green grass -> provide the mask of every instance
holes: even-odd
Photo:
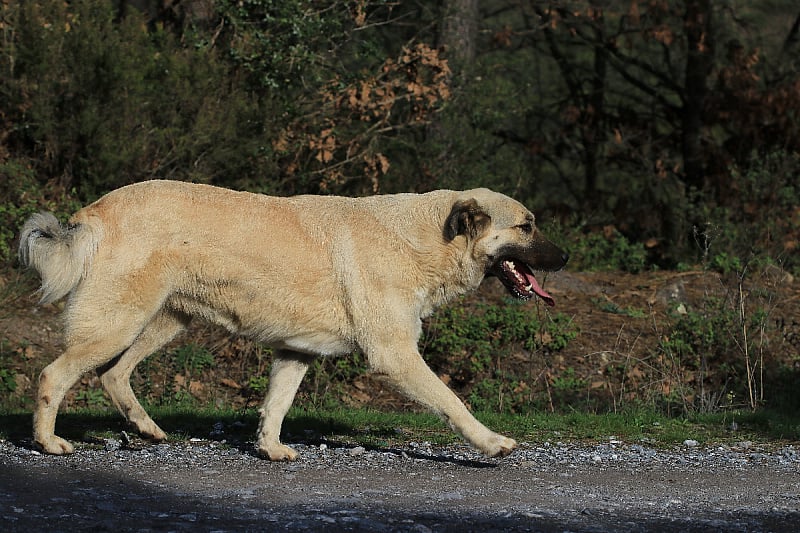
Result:
[[[755,412],[732,412],[694,416],[690,418],[671,418],[645,411],[632,411],[628,413],[602,415],[579,413],[565,414],[533,413],[529,415],[509,415],[478,413],[477,417],[494,430],[531,444],[546,442],[577,442],[589,444],[612,439],[627,443],[641,443],[656,447],[676,446],[688,439],[696,440],[702,445],[722,445],[748,441],[761,446],[779,445],[784,442],[800,440],[800,418],[767,411]],[[377,448],[399,446],[415,441],[425,441],[440,445],[455,443],[460,441],[442,421],[428,413],[402,413],[340,407],[309,409],[293,408],[286,419],[283,438],[287,442],[336,442]],[[222,422],[224,433],[215,439],[224,439],[233,444],[250,444],[254,439],[259,417],[255,408],[244,411],[154,407],[149,409],[156,422],[176,441],[194,438],[208,439],[215,424]],[[70,440],[78,442],[99,442],[104,438],[117,437],[121,431],[129,431],[122,418],[112,409],[67,410],[58,417],[57,433]],[[31,413],[23,410],[0,410],[0,438],[23,444],[30,438]],[[730,429],[735,422],[736,430]]]

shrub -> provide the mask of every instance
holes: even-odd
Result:
[[[564,247],[571,251],[570,268],[578,270],[592,271],[619,270],[635,274],[644,270],[648,262],[647,251],[643,244],[630,241],[616,229],[610,226],[600,232],[580,233],[574,230],[566,237],[561,237]]]
[[[767,263],[776,263],[786,270],[797,274],[800,270],[797,251],[800,244],[800,188],[796,179],[800,171],[800,154],[777,151],[765,155],[753,153],[746,167],[734,166],[730,169],[729,189],[736,194],[723,206],[710,202],[697,202],[697,212],[693,217],[700,222],[694,229],[694,239],[703,261],[710,269],[725,273],[743,273],[745,266]]]
[[[708,298],[702,309],[691,309],[676,317],[669,331],[662,335],[657,348],[662,354],[665,401],[672,402],[685,412],[712,412],[722,407],[739,405],[754,409],[763,403],[764,397],[764,333],[769,323],[769,304],[759,296],[747,293],[740,286],[738,291],[732,291],[724,298]]]
[[[35,172],[32,164],[26,161],[17,159],[10,159],[4,162],[0,162],[0,261],[10,261],[16,254],[16,245],[15,241],[22,225],[28,216],[37,211],[42,210],[56,211],[62,208],[70,209],[77,208],[77,204],[70,195],[58,187],[48,187],[46,192],[41,189],[35,176]]]
[[[0,77],[0,89],[7,99],[0,115],[10,125],[7,142],[18,154],[27,153],[36,164],[34,175],[55,178],[62,184],[79,191],[84,201],[128,183],[154,177],[214,181],[223,176],[228,184],[235,185],[238,180],[251,183],[275,172],[266,164],[264,143],[260,137],[264,132],[264,117],[271,117],[268,96],[257,100],[237,83],[234,75],[212,46],[186,46],[164,28],[149,29],[142,18],[132,15],[116,22],[112,1],[92,0],[74,3],[52,1],[19,3],[8,13],[14,44],[3,48],[6,71]]]
[[[214,356],[210,351],[203,347],[195,344],[188,344],[177,348],[172,356],[177,371],[183,373],[188,376],[197,374],[214,366]]]
[[[515,365],[510,355],[516,351],[553,353],[563,349],[578,334],[570,318],[562,314],[549,314],[541,317],[528,306],[515,300],[508,300],[502,305],[479,303],[470,308],[457,304],[444,307],[430,320],[422,345],[423,353],[433,370],[453,380],[456,388],[465,390],[469,402],[473,408],[506,411],[516,411],[529,407],[532,400],[531,385],[537,378],[530,375],[530,364]]]

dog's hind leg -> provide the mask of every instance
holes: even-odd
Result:
[[[139,292],[138,306],[92,296],[99,292],[96,287],[83,286],[82,290],[72,295],[65,312],[66,351],[41,372],[33,420],[34,424],[34,442],[45,452],[55,454],[72,453],[73,447],[67,441],[55,435],[55,423],[59,407],[67,392],[83,374],[106,364],[129,348],[147,325],[159,312],[165,291]]]
[[[102,383],[113,403],[125,418],[143,437],[157,441],[166,440],[166,434],[152,419],[137,400],[130,384],[130,376],[134,369],[141,361],[160,348],[184,330],[190,320],[189,317],[163,310],[150,321],[136,338],[132,345],[119,356],[98,370]]]
[[[261,416],[256,446],[258,453],[274,461],[294,461],[298,455],[296,451],[280,442],[280,433],[283,420],[291,405],[298,388],[314,356],[288,351],[275,351],[270,378],[269,390],[260,412]]]
[[[70,342],[66,351],[42,371],[39,380],[39,386],[33,420],[34,430],[34,442],[45,452],[58,455],[72,453],[74,449],[70,443],[55,435],[55,422],[59,407],[67,392],[83,374],[109,361],[128,347],[133,341],[138,331],[128,331],[127,335],[118,335],[102,338],[91,338]]]

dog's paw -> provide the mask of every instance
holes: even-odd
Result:
[[[161,442],[166,440],[167,436],[165,432],[151,420],[149,424],[131,422],[143,439],[144,438],[156,442]]]
[[[258,448],[258,452],[261,456],[269,459],[272,461],[295,461],[299,455],[294,449],[279,443],[268,446],[263,446]]]
[[[504,457],[510,454],[517,446],[516,441],[512,439],[499,434],[493,434],[486,446],[481,450],[490,457]]]
[[[72,454],[74,451],[74,447],[67,441],[57,436],[54,435],[48,438],[35,438],[35,446],[46,453],[54,455],[61,455]]]

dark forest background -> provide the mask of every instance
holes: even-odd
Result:
[[[800,229],[800,10],[795,1],[625,0],[556,1],[464,0],[398,2],[390,0],[143,0],[27,1],[1,0],[0,5],[0,256],[13,259],[15,235],[26,214],[45,207],[64,216],[111,189],[136,181],[157,178],[188,180],[279,195],[310,193],[355,195],[487,186],[516,197],[532,208],[545,228],[573,252],[574,268],[674,268],[703,261],[721,270],[741,270],[753,261],[773,262],[797,274]]]

